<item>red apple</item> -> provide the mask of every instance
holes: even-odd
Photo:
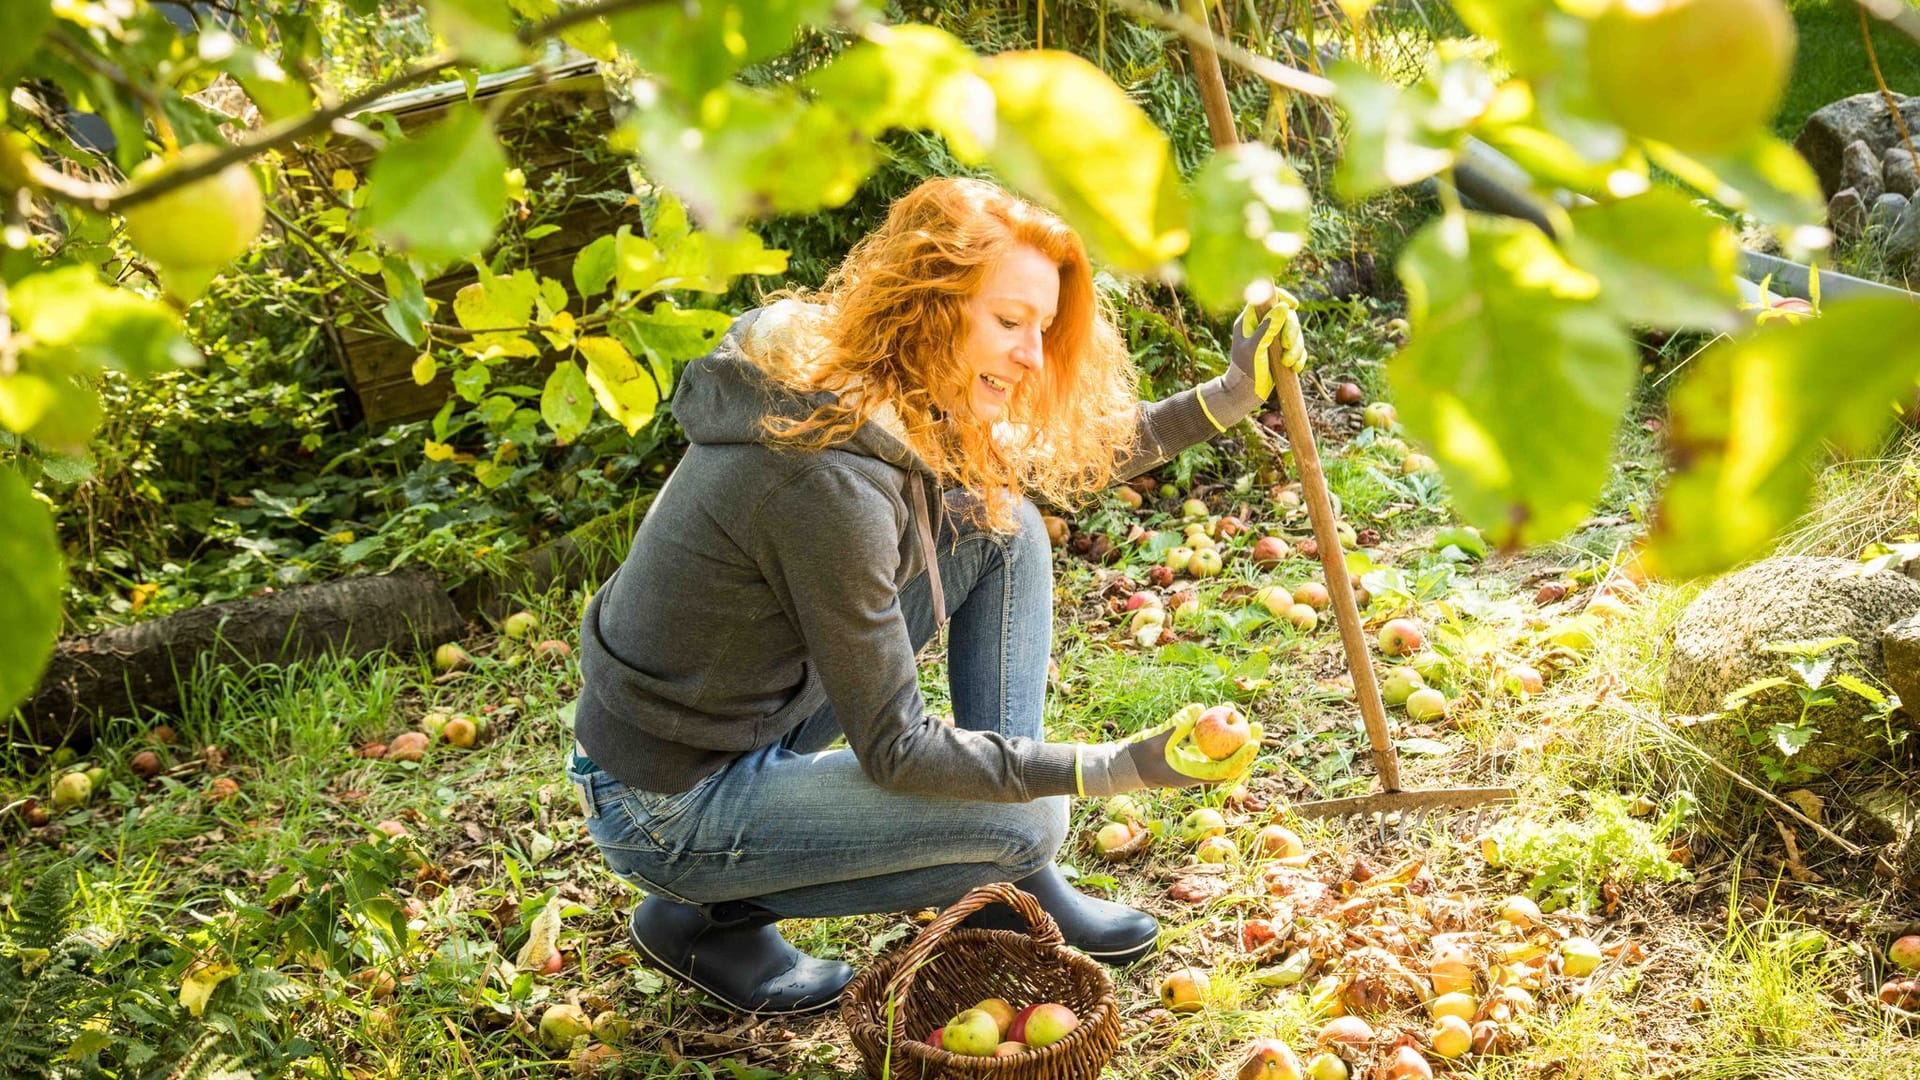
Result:
[[[1380,650],[1390,656],[1408,656],[1422,649],[1425,644],[1424,632],[1419,623],[1412,619],[1391,619],[1383,625],[1377,634]]]
[[[1022,1040],[1029,1048],[1039,1049],[1060,1041],[1079,1024],[1079,1019],[1072,1010],[1063,1005],[1055,1003],[1040,1003],[1033,1008],[1024,1026]]]
[[[1193,743],[1200,751],[1212,760],[1224,760],[1240,750],[1250,738],[1250,728],[1247,719],[1232,705],[1216,705],[1204,711],[1196,722],[1192,732]]]
[[[1249,1053],[1237,1074],[1237,1080],[1302,1080],[1303,1075],[1299,1061],[1288,1046],[1276,1039],[1262,1038],[1254,1041],[1249,1048]]]
[[[1317,611],[1325,610],[1330,604],[1330,596],[1325,586],[1318,582],[1304,582],[1294,590],[1292,597],[1295,603],[1309,606]]]
[[[1910,970],[1920,970],[1920,935],[1906,935],[1894,941],[1888,951],[1888,957],[1895,965]]]

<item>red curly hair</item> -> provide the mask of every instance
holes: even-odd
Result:
[[[787,293],[817,305],[783,346],[753,356],[778,382],[797,393],[832,391],[839,398],[801,419],[768,417],[764,426],[777,443],[814,450],[841,442],[890,404],[906,442],[946,483],[980,495],[988,525],[1010,531],[1020,498],[1027,493],[1060,505],[1113,482],[1113,468],[1137,439],[1138,377],[1109,307],[1097,293],[1083,242],[1065,221],[987,181],[935,177],[894,202],[883,225],[857,243],[817,294]],[[1060,288],[1055,320],[1043,334],[1044,365],[1039,377],[1022,380],[996,425],[977,419],[967,410],[942,410],[940,401],[965,401],[974,374],[962,368],[958,348],[971,331],[966,308],[993,266],[1019,244],[1036,248],[1059,268]]]

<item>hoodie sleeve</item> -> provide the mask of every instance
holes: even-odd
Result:
[[[1210,415],[1201,395],[1221,380],[1217,378],[1210,383],[1183,391],[1156,402],[1145,403],[1140,407],[1138,424],[1139,436],[1133,451],[1116,465],[1114,475],[1119,478],[1131,478],[1152,470],[1188,447],[1231,429],[1259,405],[1259,399],[1223,401],[1221,408],[1224,415]],[[1213,395],[1217,401],[1223,395]]]
[[[895,493],[854,468],[824,462],[801,473],[770,494],[757,509],[752,531],[759,561],[799,629],[838,720],[867,777],[888,790],[1014,803],[1074,792],[1075,747],[952,728],[927,715],[919,689],[915,651],[894,582],[901,562],[899,538],[908,530],[907,509]],[[1107,747],[1084,747],[1085,752],[1109,756]]]

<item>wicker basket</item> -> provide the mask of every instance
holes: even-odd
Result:
[[[1120,1034],[1120,1016],[1111,978],[1101,965],[1066,946],[1056,925],[1031,896],[1003,882],[977,888],[946,910],[905,948],[883,957],[849,983],[842,997],[841,1012],[870,1078],[900,1080],[987,1078],[995,1080],[1094,1080],[1117,1051]],[[1018,1006],[1043,1002],[1061,1003],[1074,1011],[1081,1023],[1057,1043],[1002,1059],[962,1056],[932,1047],[921,1040],[957,1014],[990,997],[1000,997]],[[1029,933],[957,928],[968,915],[992,903],[1006,903],[1023,917]]]

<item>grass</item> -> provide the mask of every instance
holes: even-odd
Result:
[[[1847,0],[1787,0],[1799,37],[1793,74],[1776,119],[1774,132],[1791,142],[1809,115],[1819,108],[1841,98],[1878,89],[1863,42],[1857,5]],[[1888,86],[1896,93],[1908,94],[1920,87],[1920,46],[1879,20],[1868,17],[1873,46]]]

